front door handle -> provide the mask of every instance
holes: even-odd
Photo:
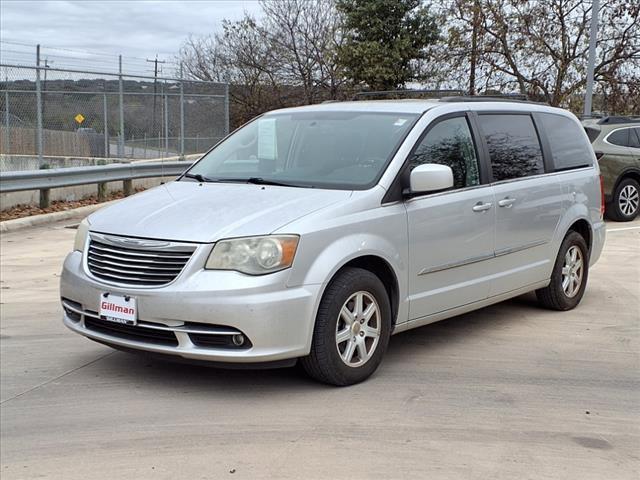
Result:
[[[478,202],[473,206],[472,210],[475,212],[482,212],[490,209],[492,205],[492,203],[486,203]]]
[[[516,199],[507,197],[499,201],[498,202],[499,207],[509,208],[515,203]]]

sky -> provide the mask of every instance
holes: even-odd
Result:
[[[145,62],[145,58],[157,58],[173,61],[183,41],[191,34],[195,36],[205,35],[220,31],[223,19],[235,20],[241,18],[245,11],[257,17],[261,11],[257,0],[195,0],[187,1],[165,0],[72,0],[62,1],[0,0],[0,62],[33,64],[35,60],[35,44],[42,44],[42,56],[54,67],[80,68],[83,64],[91,66],[93,70],[100,68],[110,71],[117,68],[117,55],[122,53],[125,69],[139,72],[152,71],[153,65]],[[164,68],[169,69],[171,64],[166,64]]]

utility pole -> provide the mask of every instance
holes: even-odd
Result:
[[[163,64],[167,62],[163,61],[159,61],[157,56],[152,60],[147,58],[146,62],[154,63],[154,75],[153,98],[153,102],[152,125],[152,133],[156,131],[156,108],[157,84],[158,68],[158,64]]]
[[[599,0],[592,0],[592,11],[589,43],[586,87],[583,116],[588,118],[591,114],[592,106],[592,100],[594,77],[594,71],[597,35],[599,11]]]
[[[480,7],[477,0],[474,0],[473,7],[473,21],[472,30],[471,47],[470,66],[469,89],[469,95],[474,96],[476,93],[475,83],[476,85],[476,71],[478,52],[477,44],[478,42],[478,38]]]

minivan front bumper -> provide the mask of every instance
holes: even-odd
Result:
[[[91,277],[83,266],[83,253],[75,251],[68,255],[64,263],[60,287],[64,313],[64,324],[72,330],[91,339],[117,347],[178,356],[188,359],[218,362],[251,363],[271,362],[304,356],[309,353],[315,315],[316,302],[322,285],[308,285],[290,288],[285,285],[289,275],[288,270],[268,275],[254,277],[235,272],[191,269],[171,284],[160,288],[130,288],[106,284]],[[98,316],[100,297],[105,293],[135,297],[138,311],[138,324],[133,330],[101,320]],[[230,345],[220,346],[218,340],[241,333],[248,341],[240,347]]]

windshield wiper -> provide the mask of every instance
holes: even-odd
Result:
[[[262,178],[263,177],[250,177],[246,180],[248,184],[249,183],[261,185],[287,186],[290,187],[298,187],[298,185],[291,184],[283,182],[276,181]]]
[[[272,180],[267,179],[260,177],[250,177],[246,178],[218,178],[213,181],[219,182],[236,183],[248,183],[260,185],[269,185],[291,187],[295,187],[300,188],[300,185],[293,184]]]
[[[183,177],[194,179],[202,183],[215,181],[200,174],[197,174],[187,173],[183,175],[185,176]]]

